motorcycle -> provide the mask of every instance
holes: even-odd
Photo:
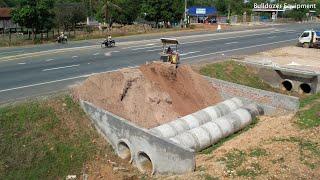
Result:
[[[67,36],[59,37],[61,36],[57,37],[57,40],[55,40],[59,43],[63,44],[68,42]]]
[[[115,41],[113,40],[104,40],[101,44],[101,48],[103,48],[108,47],[108,48],[116,46],[115,45]]]

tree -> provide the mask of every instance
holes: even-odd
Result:
[[[67,30],[71,28],[74,29],[77,23],[85,21],[87,13],[85,7],[83,3],[75,2],[63,2],[55,5],[55,10],[54,8],[55,14],[56,23],[60,28],[61,26],[65,29],[63,30]]]
[[[142,11],[146,16],[145,15],[146,20],[151,21],[155,21],[158,26],[159,22],[164,21],[165,23],[174,21],[178,21],[181,19],[184,12],[184,1],[178,0],[144,0],[143,4],[142,5]]]
[[[118,0],[114,2],[121,8],[121,11],[117,10],[111,10],[111,15],[114,19],[114,21],[123,24],[132,24],[134,20],[136,20],[140,13],[141,9],[141,4],[142,0]]]
[[[54,14],[53,10],[54,2],[53,0],[20,0],[19,3],[18,7],[13,10],[12,15],[13,21],[21,26],[23,26],[32,29],[33,39],[34,41],[36,37],[36,33],[40,30],[44,30],[44,29],[48,30],[52,28],[53,26]]]
[[[109,27],[111,27],[113,23],[113,19],[111,11],[114,10],[119,11],[123,10],[118,5],[114,3],[109,0],[104,0],[103,5],[101,9],[101,12],[105,13],[104,14],[105,22],[108,22],[109,23]]]

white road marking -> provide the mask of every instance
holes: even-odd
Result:
[[[72,58],[78,58],[78,56],[72,56]]]
[[[127,49],[134,48],[148,46],[152,46],[156,44],[147,44],[145,45],[133,46],[121,48],[122,49]],[[145,41],[145,40],[144,39],[144,41]]]
[[[202,52],[200,51],[193,51],[195,52],[191,52],[180,54],[180,56],[185,56],[186,55]]]
[[[111,56],[111,53],[113,52],[107,52],[103,55],[107,56]]]
[[[182,59],[189,59],[194,58],[207,56],[212,55],[223,53],[235,51],[239,50],[248,49],[256,47],[264,46],[269,45],[285,42],[289,42],[297,39],[295,38],[296,39],[292,39],[280,41],[269,43],[261,44],[250,46],[239,48],[227,50],[211,53],[198,55],[184,58]]]
[[[46,59],[48,60],[44,60],[47,62],[53,61],[55,59]]]
[[[270,39],[276,38],[276,36],[269,36],[271,37],[267,37]]]
[[[119,52],[121,51],[111,51],[115,53]]]
[[[144,47],[132,49],[130,50],[134,51],[141,50],[155,48],[159,48],[159,46],[150,46],[148,47]]]
[[[150,49],[152,50],[147,50],[147,52],[160,51],[163,49]]]
[[[80,64],[76,64],[74,65],[66,66],[53,68],[45,69],[41,70],[44,71],[48,71],[62,69],[75,67],[80,66]]]
[[[293,66],[301,66],[301,64],[297,63],[293,61],[290,63],[286,65]]]
[[[21,63],[17,63],[20,65],[25,65],[27,63],[23,62]]]
[[[22,50],[17,50],[19,51],[14,51],[4,52],[0,53],[1,54],[8,54],[16,52],[25,52]]]
[[[60,82],[71,80],[83,78],[85,78],[99,73],[92,73],[90,74],[89,74],[78,76],[67,78],[56,80],[50,81],[39,83],[32,84],[23,86],[17,87],[6,89],[0,90],[0,93],[5,92],[16,90],[32,87],[34,87],[44,85],[51,84],[55,83]],[[107,72],[112,72],[117,71],[122,68],[117,69],[108,71],[104,71]],[[133,66],[131,67],[126,67],[129,68],[135,68],[139,66]],[[101,73],[103,73],[102,71]]]
[[[92,54],[95,56],[99,55],[101,53],[94,53],[96,54]]]
[[[238,42],[230,42],[228,43],[224,43],[227,45],[240,43]]]

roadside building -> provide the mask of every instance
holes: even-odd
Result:
[[[189,23],[216,23],[217,21],[217,9],[214,7],[206,7],[192,6],[194,7],[189,7],[188,12]]]
[[[252,9],[252,10],[254,14],[254,16],[258,16],[260,17],[259,21],[269,21],[276,20],[278,16],[283,17],[283,15],[285,11],[286,10],[281,9],[277,9],[267,8],[268,9],[263,8],[259,8],[255,9],[256,8]]]
[[[7,29],[13,28],[17,28],[17,25],[13,23],[11,13],[11,9],[9,8],[0,8],[0,32],[2,32]]]

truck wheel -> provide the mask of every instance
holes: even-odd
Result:
[[[303,48],[309,48],[310,47],[309,43],[304,43],[303,46]]]

